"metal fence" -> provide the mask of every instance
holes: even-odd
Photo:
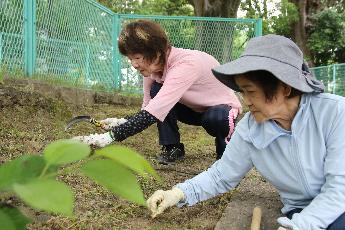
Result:
[[[325,87],[325,92],[327,92],[343,96],[345,96],[345,63],[341,64],[335,64],[331,65],[312,68],[311,69],[316,78],[324,83]]]
[[[130,65],[127,59],[122,57],[119,53],[117,45],[117,39],[122,26],[132,20],[147,18],[159,22],[166,31],[172,44],[177,47],[202,50],[215,56],[222,64],[239,56],[249,39],[255,36],[261,36],[262,24],[261,20],[247,19],[184,17],[130,15],[116,14],[103,6],[91,0],[0,0],[0,63],[1,71],[7,71],[14,77],[22,76],[41,79],[54,83],[83,88],[92,88],[96,90],[117,90],[129,92],[141,92],[142,78]]]

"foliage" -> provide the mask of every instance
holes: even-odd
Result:
[[[269,33],[269,15],[267,5],[265,0],[263,3],[259,0],[245,0],[241,2],[240,7],[242,11],[246,12],[245,17],[248,18],[262,18],[263,20],[263,32],[264,34]]]
[[[0,194],[5,195],[14,195],[18,197],[28,205],[36,209],[62,215],[69,216],[73,215],[74,196],[70,188],[64,183],[56,180],[57,174],[67,173],[69,168],[76,165],[80,168],[81,172],[85,175],[114,193],[121,197],[141,205],[145,205],[144,197],[134,173],[144,176],[148,173],[158,179],[159,177],[147,161],[140,155],[128,148],[114,145],[101,149],[95,150],[94,155],[90,154],[90,146],[73,140],[59,140],[48,145],[44,150],[43,155],[24,155],[13,160],[5,163],[0,168]],[[28,218],[21,214],[17,208],[1,205],[0,210],[0,221],[3,227],[6,226],[6,229],[25,229],[26,224],[30,222]],[[80,165],[75,163],[87,158],[87,161],[82,161]],[[59,167],[63,167],[59,172]]]
[[[296,6],[292,3],[287,0],[282,0],[276,3],[273,9],[268,8],[267,1],[253,0],[246,0],[241,3],[241,10],[245,11],[247,18],[263,18],[263,34],[268,34],[272,33],[282,35],[289,37],[291,36],[291,24],[298,20],[298,10]]]
[[[140,1],[138,0],[130,0],[132,1],[125,0],[127,1],[119,0],[98,0],[98,2],[105,6],[109,8],[116,13],[127,14],[135,13],[140,7]]]
[[[308,45],[311,51],[313,52],[314,60],[313,60],[316,65],[337,63],[341,63],[345,62],[345,11],[341,11],[334,8],[328,8],[318,13],[313,16],[314,23],[311,29],[311,34],[308,40]]]
[[[292,3],[287,0],[281,0],[281,2],[277,3],[276,6],[276,10],[280,11],[280,14],[271,17],[271,32],[277,34],[282,35],[287,37],[291,37],[291,25],[297,21],[299,17],[298,10],[295,4]]]
[[[137,12],[138,14],[151,15],[169,15],[173,16],[174,15],[193,16],[194,12],[193,13],[193,8],[192,6],[188,4],[186,0],[144,0],[141,5]]]
[[[191,16],[194,14],[193,7],[189,4],[187,0],[141,0],[143,1],[136,0],[130,1],[114,0],[98,0],[98,2],[108,7],[116,13],[136,14],[151,15],[176,15]]]

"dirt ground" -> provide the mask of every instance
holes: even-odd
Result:
[[[251,171],[240,185],[233,191],[201,203],[192,207],[172,208],[156,219],[151,219],[147,209],[118,198],[114,195],[82,176],[76,171],[65,175],[59,175],[59,179],[71,186],[75,194],[75,216],[71,218],[48,214],[30,209],[14,198],[2,202],[19,204],[22,208],[34,221],[27,228],[31,230],[35,229],[214,229],[229,203],[232,204],[234,217],[229,224],[235,226],[239,226],[227,229],[247,229],[240,226],[248,226],[248,217],[242,219],[241,212],[251,210],[258,202],[272,204],[274,213],[279,212],[279,204],[276,192],[255,171]],[[95,104],[91,106],[68,104],[61,100],[44,97],[37,92],[16,87],[16,85],[0,84],[0,162],[4,162],[24,154],[40,154],[47,144],[54,140],[69,138],[76,135],[84,135],[102,131],[87,124],[79,124],[67,134],[64,130],[64,126],[67,120],[76,115],[89,114],[96,118],[101,119],[108,117],[121,117],[132,114],[140,109],[139,104]],[[214,140],[200,128],[181,124],[180,128],[182,140],[186,149],[186,157],[184,161],[173,166],[165,167],[156,164],[154,160],[159,150],[156,126],[152,126],[141,133],[129,138],[121,143],[136,150],[149,160],[162,178],[163,182],[159,183],[153,179],[138,178],[146,198],[157,189],[169,189],[175,184],[191,177],[208,168],[215,160],[215,153]],[[276,222],[273,217],[269,217],[269,224]]]

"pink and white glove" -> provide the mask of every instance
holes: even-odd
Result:
[[[88,136],[78,136],[71,138],[74,140],[80,141],[94,147],[104,147],[114,142],[113,138],[111,136],[110,132],[105,132],[107,133],[99,134],[92,134]]]
[[[127,119],[123,118],[107,118],[105,119],[100,121],[101,125],[102,128],[107,131],[111,130],[111,129],[124,123],[127,122]]]

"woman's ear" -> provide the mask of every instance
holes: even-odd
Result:
[[[284,83],[282,83],[283,93],[284,96],[289,97],[292,91],[292,87]]]
[[[158,52],[157,51],[155,59],[151,62],[154,64],[156,64],[160,63],[161,55],[161,54],[162,53]]]

